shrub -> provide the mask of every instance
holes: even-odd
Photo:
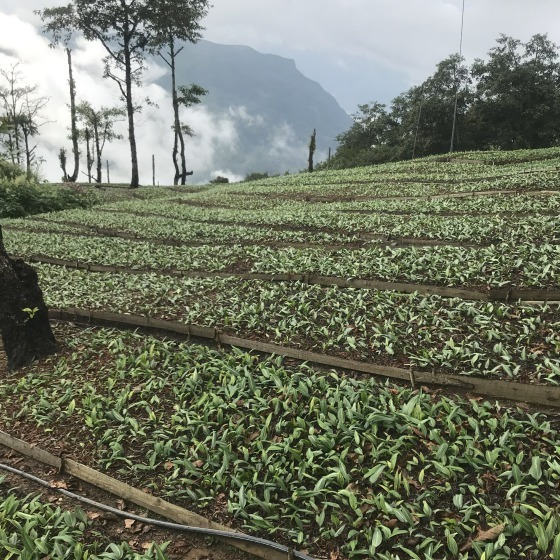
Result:
[[[269,178],[269,176],[268,172],[261,173],[257,172],[253,172],[249,174],[244,178],[244,182],[261,180],[264,179]]]
[[[0,157],[0,180],[5,179],[12,180],[25,174],[19,166],[12,163]]]
[[[74,208],[87,208],[95,203],[96,197],[92,194],[80,193],[68,187],[40,184],[27,180],[25,176],[20,174],[14,178],[6,178],[0,179],[0,218],[16,218],[28,215]]]
[[[208,181],[212,184],[218,184],[225,183],[229,183],[229,179],[226,177],[221,176],[217,176],[215,179]]]

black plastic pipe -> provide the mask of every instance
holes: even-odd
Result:
[[[217,537],[231,539],[248,542],[281,552],[286,554],[287,559],[291,558],[305,560],[316,560],[311,557],[301,552],[296,551],[286,546],[264,539],[240,533],[190,526],[143,517],[129,512],[125,512],[118,509],[71,492],[62,488],[54,487],[47,481],[28,473],[1,463],[0,464],[0,469],[22,477],[32,481],[50,490],[55,490],[66,496],[115,515],[172,531],[183,532],[203,535],[209,537]]]

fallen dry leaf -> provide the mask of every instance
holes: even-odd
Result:
[[[55,488],[68,489],[66,482],[62,481],[54,481],[52,482],[51,483],[51,487]]]
[[[482,542],[495,540],[501,535],[505,528],[505,524],[500,524],[487,530],[483,530],[479,528],[477,535],[473,539],[469,539],[465,545],[461,548],[461,552],[464,552],[470,550],[473,542]]]
[[[500,524],[496,526],[489,529],[485,531],[479,529],[478,533],[474,540],[478,542],[485,541],[494,540],[498,538],[500,534],[505,530],[505,524]]]
[[[249,436],[247,439],[247,441],[251,442],[258,438],[261,432],[260,431],[256,431],[249,435]]]
[[[130,519],[125,519],[124,522],[125,528],[128,529],[129,529],[134,525],[135,521],[136,520]]]

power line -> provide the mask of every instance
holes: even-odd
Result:
[[[451,137],[450,148],[450,153],[454,152],[454,142],[456,126],[456,122],[458,103],[459,84],[457,78],[457,70],[462,58],[462,50],[463,38],[464,22],[465,0],[463,0],[462,5],[461,29],[460,34],[459,56],[457,62],[455,66],[454,76],[455,84],[455,96],[453,117],[453,121]]]
[[[424,84],[422,84],[422,86],[420,94],[420,99],[418,115],[414,140],[413,147],[412,155],[412,159],[416,158],[415,157],[416,148],[419,131],[421,119],[422,110],[424,98],[423,94],[424,90]]]

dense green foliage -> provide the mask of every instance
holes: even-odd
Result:
[[[62,187],[58,187],[46,184],[40,184],[33,176],[29,177],[20,167],[5,160],[0,157],[0,218],[17,218],[29,215],[75,208],[88,208],[95,202],[96,198],[93,194]]]
[[[469,69],[456,54],[438,63],[436,72],[420,85],[411,88],[394,99],[390,108],[376,102],[359,106],[359,112],[355,114],[353,127],[338,137],[340,144],[330,163],[331,169],[374,164],[386,161],[409,159],[414,157],[445,153],[450,149],[454,107],[457,102],[457,124],[454,144],[455,150],[540,148],[558,145],[560,138],[560,65],[557,47],[544,35],[535,35],[526,43],[501,34],[486,60],[477,60]]]
[[[244,179],[245,182],[252,181],[261,180],[265,179],[269,177],[268,172],[263,172],[265,173],[259,172],[254,172],[247,174]]]
[[[117,544],[93,530],[85,512],[80,509],[65,511],[48,503],[44,503],[39,497],[19,497],[12,491],[8,491],[2,486],[0,490],[0,546],[3,560],[17,559],[36,560],[51,558],[85,560],[163,560],[167,557],[164,553],[166,547],[153,544],[143,553],[135,551],[125,542]],[[0,476],[0,485],[3,482]]]
[[[25,174],[24,173],[21,168],[17,165],[8,161],[0,156],[0,180],[14,180],[19,177]]]
[[[92,193],[82,193],[76,190],[68,188],[36,183],[28,180],[24,176],[13,180],[0,180],[0,218],[15,218],[29,215],[63,210],[70,208],[88,208],[95,202],[96,198]]]

